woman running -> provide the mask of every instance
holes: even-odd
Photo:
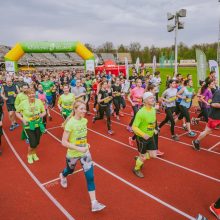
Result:
[[[27,157],[28,159],[28,163],[31,164],[35,161],[38,161],[39,159],[37,155],[36,150],[40,142],[40,138],[42,133],[44,132],[45,128],[42,120],[46,113],[44,106],[41,100],[35,98],[35,90],[33,89],[29,89],[27,93],[28,99],[21,102],[19,106],[17,108],[16,116],[23,122],[25,131],[29,140],[30,146],[28,149],[28,153]]]
[[[136,82],[136,87],[132,89],[131,90],[129,96],[128,94],[128,99],[132,106],[133,111],[133,115],[132,119],[127,127],[127,130],[131,132],[132,132],[132,125],[135,118],[135,116],[138,111],[142,106],[142,99],[144,92],[144,88],[142,88],[142,83],[141,79],[137,79]]]
[[[192,79],[190,79],[184,81],[184,87],[177,93],[177,97],[181,99],[181,101],[179,105],[180,113],[180,115],[175,120],[175,124],[178,120],[182,120],[184,117],[186,121],[186,125],[185,125],[187,132],[188,130],[188,135],[189,137],[193,137],[197,134],[191,130],[190,122],[190,118],[189,109],[191,105],[192,101],[193,98],[195,94],[194,91],[193,87],[193,83]]]
[[[63,88],[64,93],[59,97],[58,102],[58,107],[61,112],[62,115],[65,120],[72,112],[72,108],[74,101],[75,103],[75,98],[74,94],[69,92],[70,90],[70,89],[69,85],[64,85]]]
[[[96,120],[102,120],[104,117],[104,113],[105,113],[107,118],[107,122],[108,134],[111,135],[113,134],[113,131],[111,129],[111,120],[110,115],[111,117],[110,103],[112,99],[112,95],[110,94],[109,93],[107,87],[108,89],[108,85],[106,81],[104,81],[100,83],[101,87],[101,88],[98,95],[99,110],[99,114],[97,116],[93,117],[93,122],[94,124]]]
[[[169,83],[169,88],[164,91],[162,95],[162,100],[164,103],[166,116],[164,120],[160,123],[159,128],[162,128],[169,120],[171,124],[170,130],[171,132],[171,138],[176,141],[180,140],[179,139],[179,138],[175,133],[174,129],[175,125],[174,117],[173,116],[174,111],[175,113],[176,107],[176,97],[177,93],[176,82],[175,80],[170,80]]]
[[[61,181],[60,181],[62,188],[67,188],[67,176],[73,173],[75,168],[78,161],[81,163],[86,178],[87,186],[91,202],[91,208],[92,212],[100,211],[106,207],[106,206],[100,203],[96,200],[96,196],[94,179],[94,175],[93,164],[91,156],[89,149],[90,145],[87,142],[87,119],[85,118],[86,110],[86,105],[82,100],[77,100],[74,104],[73,108],[74,114],[72,113],[67,119],[64,123],[64,131],[62,139],[62,145],[67,148],[68,148],[66,158],[66,167],[59,176]]]

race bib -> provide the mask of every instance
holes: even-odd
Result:
[[[13,91],[9,91],[8,94],[8,96],[14,96],[15,92]]]
[[[105,103],[107,103],[111,101],[112,99],[112,97],[109,97],[105,99],[104,102]]]
[[[78,146],[84,147],[85,145],[86,147],[87,141],[87,137],[79,137],[81,138],[76,138],[75,144]]]
[[[72,105],[63,105],[63,108],[68,109],[72,109]]]
[[[187,98],[184,100],[188,103],[191,102],[191,98]]]
[[[209,98],[208,103],[211,103],[212,101],[212,99],[210,99]]]
[[[30,116],[29,121],[34,121],[39,119],[39,115],[36,115],[31,117]]]
[[[176,100],[176,96],[169,98],[169,101],[172,102]]]
[[[153,131],[155,128],[155,123],[149,123],[147,126],[147,130],[149,131]]]
[[[48,89],[44,92],[49,93],[52,91],[49,89]]]

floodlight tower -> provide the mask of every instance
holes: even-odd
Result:
[[[172,25],[168,24],[167,27],[167,31],[169,32],[173,32],[171,31],[175,30],[175,36],[174,40],[175,48],[175,76],[177,73],[177,67],[178,69],[177,60],[178,56],[177,39],[178,29],[184,29],[184,23],[179,21],[179,18],[182,17],[186,17],[186,9],[182,9],[175,13],[174,15],[168,12],[167,15],[167,19],[168,21],[174,19],[174,25]]]
[[[217,62],[220,67],[220,16],[219,18],[219,27],[218,40],[217,53]],[[220,0],[217,1],[220,3]]]

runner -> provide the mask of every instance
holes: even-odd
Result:
[[[210,109],[208,121],[208,123],[207,123],[204,131],[200,133],[200,134],[196,140],[192,141],[193,147],[196,150],[200,150],[200,144],[201,140],[205,138],[207,135],[212,133],[213,129],[215,129],[219,124],[220,126],[220,90],[217,90],[213,96],[212,101],[210,104],[211,108]]]
[[[162,99],[164,103],[165,107],[166,116],[164,120],[160,123],[159,128],[162,128],[169,120],[171,124],[170,130],[171,132],[171,138],[176,141],[180,140],[179,139],[179,138],[175,133],[174,131],[175,123],[173,115],[174,111],[175,113],[176,107],[176,97],[177,93],[176,82],[175,80],[170,80],[169,83],[169,88],[164,91],[162,95]]]
[[[134,121],[132,127],[133,130],[136,135],[136,139],[138,148],[139,156],[135,158],[136,160],[136,164],[133,170],[134,174],[139,177],[141,178],[145,177],[141,171],[142,168],[145,160],[150,158],[148,157],[156,158],[156,156],[157,148],[155,144],[154,137],[156,121],[156,111],[154,107],[153,107],[155,104],[155,100],[154,95],[150,92],[145,92],[143,96],[143,99],[144,105],[137,113]]]
[[[110,115],[111,117],[110,106],[110,102],[112,99],[112,95],[108,93],[107,87],[108,85],[106,81],[102,81],[100,85],[101,85],[101,88],[98,94],[99,112],[97,116],[93,117],[93,122],[94,124],[96,120],[102,120],[104,117],[104,113],[105,113],[107,118],[107,122],[108,134],[111,135],[113,134],[113,131],[111,129],[111,120]]]
[[[6,80],[6,85],[2,87],[1,94],[1,95],[5,101],[6,100],[7,109],[9,113],[9,118],[11,122],[11,126],[10,126],[9,130],[12,131],[20,125],[16,122],[16,117],[15,112],[16,110],[14,105],[15,99],[19,91],[18,87],[12,83],[12,79],[8,77]]]
[[[135,118],[135,116],[139,109],[141,108],[142,104],[142,99],[144,92],[144,88],[140,87],[142,86],[142,82],[141,79],[137,79],[136,82],[136,87],[132,89],[131,90],[129,96],[128,94],[128,99],[132,106],[133,111],[133,115],[132,119],[127,127],[127,130],[131,132],[132,132],[132,125]]]
[[[87,113],[88,115],[92,114],[90,112],[89,103],[91,96],[92,86],[92,82],[90,74],[87,74],[86,77],[85,85],[86,91],[86,103]]]
[[[0,156],[2,153],[1,138],[3,134],[2,125],[3,125],[2,120],[3,122],[3,109],[4,101],[1,95],[0,96]],[[0,95],[1,93],[2,87],[3,87],[2,83],[0,83]]]
[[[45,127],[44,127],[42,119],[45,115],[46,114],[44,106],[41,100],[35,98],[35,90],[33,89],[29,89],[27,95],[28,95],[28,99],[21,102],[19,106],[17,108],[16,116],[23,122],[25,131],[28,137],[30,145],[28,148],[28,152],[27,156],[28,160],[28,163],[31,164],[35,161],[38,161],[39,159],[36,153],[36,150],[40,142],[40,139],[41,135],[44,131]]]
[[[64,93],[59,97],[58,102],[58,107],[61,112],[62,115],[64,119],[65,119],[70,116],[70,115],[72,112],[72,108],[74,101],[75,103],[75,98],[74,94],[69,92],[70,88],[69,85],[64,85],[63,88]]]
[[[193,84],[193,81],[191,80],[185,80],[184,83],[184,87],[180,89],[181,90],[177,93],[177,97],[181,99],[179,106],[180,111],[180,115],[175,119],[175,124],[178,120],[182,120],[184,117],[186,121],[186,124],[182,126],[186,127],[187,132],[188,130],[188,135],[189,137],[193,137],[196,136],[196,133],[191,130],[190,122],[190,118],[189,109],[191,105],[193,97],[194,97],[195,93],[194,94],[194,89],[192,88]]]
[[[71,114],[64,123],[64,131],[62,139],[62,145],[68,148],[66,158],[66,167],[59,176],[61,181],[60,181],[62,188],[67,188],[67,179],[66,177],[74,172],[77,163],[79,160],[81,164],[84,171],[85,177],[87,182],[87,186],[91,202],[91,211],[94,212],[103,210],[106,206],[100,203],[96,200],[96,196],[94,178],[93,164],[91,156],[89,149],[90,145],[87,142],[87,119],[85,118],[86,110],[86,105],[82,100],[77,100],[74,104],[73,108],[75,115]]]
[[[81,80],[77,79],[76,82],[76,86],[71,88],[71,94],[72,92],[75,96],[75,99],[78,100],[85,100],[86,94],[86,90],[81,84]]]

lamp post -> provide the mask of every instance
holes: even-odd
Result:
[[[220,16],[219,18],[219,27],[218,40],[217,53],[217,62],[220,67]],[[220,3],[220,0],[217,1]]]
[[[178,68],[178,62],[177,64],[178,55],[177,38],[178,33],[178,29],[184,29],[184,23],[179,21],[179,18],[182,17],[186,17],[186,9],[182,9],[180,10],[173,15],[174,14],[168,13],[167,14],[167,20],[169,21],[174,19],[174,25],[172,25],[168,24],[167,27],[167,31],[169,32],[173,32],[171,31],[175,30],[175,36],[174,40],[175,48],[175,76],[176,76]]]

